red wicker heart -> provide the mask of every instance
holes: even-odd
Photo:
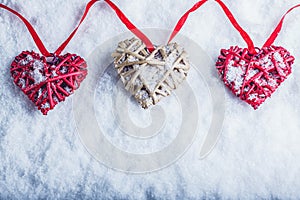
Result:
[[[216,63],[216,67],[225,85],[238,97],[249,104],[256,110],[278,87],[287,77],[291,72],[291,66],[294,61],[294,57],[284,48],[275,46],[259,48],[257,54],[251,54],[247,48],[241,48],[237,47],[231,47],[228,50],[224,49],[221,50],[221,54]]]
[[[63,101],[77,89],[79,88],[80,84],[85,78],[87,74],[87,66],[85,60],[78,55],[66,53],[68,54],[57,56],[53,55],[49,57],[42,56],[34,52],[24,51],[15,58],[11,65],[10,71],[15,83],[28,97],[38,108],[46,116],[48,111],[53,109],[58,103]]]

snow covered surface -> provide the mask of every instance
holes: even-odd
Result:
[[[292,74],[268,100],[256,111],[226,90],[226,110],[223,128],[220,139],[212,153],[205,160],[199,160],[199,147],[196,139],[192,147],[175,164],[156,172],[135,175],[116,171],[106,167],[95,160],[84,148],[76,131],[76,124],[72,114],[72,98],[68,98],[45,117],[38,112],[27,98],[13,83],[9,71],[9,66],[14,57],[24,50],[37,49],[25,27],[16,17],[1,9],[0,14],[0,94],[0,199],[12,198],[17,199],[65,198],[72,199],[88,198],[117,199],[170,199],[231,198],[252,199],[256,198],[281,199],[297,199],[300,195],[300,135],[300,83],[299,54],[300,44],[299,34],[300,20],[300,9],[290,14],[286,19],[283,29],[275,43],[288,49],[296,58]],[[1,0],[1,2],[19,11],[30,20],[48,48],[54,51],[72,30],[80,18],[87,0],[55,0],[47,2],[38,0],[31,1]],[[199,44],[214,61],[218,57],[220,49],[234,45],[245,46],[244,42],[225,17],[224,13],[213,1],[209,1],[189,18],[181,33]],[[257,46],[261,46],[286,10],[299,1],[296,0],[283,0],[274,2],[270,0],[241,0],[235,1],[224,0],[241,24],[251,36]],[[139,28],[153,28],[172,29],[181,15],[197,1],[161,0],[127,1],[115,0],[115,2]],[[98,46],[112,37],[128,31],[119,21],[111,10],[103,2],[95,5],[88,18],[72,41],[65,50],[86,57]],[[144,150],[144,145],[133,147],[133,151]],[[164,137],[172,140],[171,134]]]

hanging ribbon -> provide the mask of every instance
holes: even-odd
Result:
[[[155,49],[154,46],[148,37],[137,28],[135,26],[125,15],[114,3],[109,0],[105,0],[105,1],[115,12],[119,18],[128,29],[145,43],[148,50],[151,52]]]
[[[282,28],[284,20],[287,14],[289,13],[296,8],[300,7],[300,4],[298,4],[291,8],[284,14],[279,23],[272,34],[271,34],[269,38],[266,42],[263,47],[268,47],[272,45],[280,32]]]
[[[86,6],[85,11],[79,23],[72,33],[70,35],[60,46],[55,52],[56,55],[59,55],[65,48],[74,36],[80,26],[86,17],[91,7],[98,1],[100,0],[91,0]]]
[[[195,11],[199,8],[206,2],[207,2],[207,0],[204,0],[197,2],[194,6],[183,15],[177,23],[168,41],[169,44],[173,38],[174,38],[181,29],[185,23],[190,13]]]
[[[243,29],[238,23],[231,12],[225,4],[220,0],[215,0],[221,7],[232,24],[235,28],[240,34],[246,43],[247,43],[249,51],[252,54],[256,54],[256,52],[254,44],[252,40],[248,34]]]
[[[16,11],[2,4],[0,4],[0,7],[7,10],[12,13],[19,17],[24,23],[25,24],[33,39],[41,53],[45,56],[50,56],[50,54],[46,48],[45,47],[43,43],[34,29],[30,23],[20,14]]]
[[[39,50],[43,55],[47,57],[51,55],[44,45],[37,33],[29,21],[22,16],[21,14],[14,10],[2,4],[0,4],[0,8],[2,8],[12,13],[21,19],[27,28],[31,35],[35,43]],[[87,5],[85,9],[85,11],[79,23],[72,33],[70,35],[65,42],[63,42],[60,46],[55,52],[56,55],[59,55],[65,48],[71,40],[77,31],[79,27],[84,20],[90,9],[98,0],[91,0]]]
[[[125,15],[114,3],[109,0],[105,0],[105,1],[115,12],[119,18],[128,29],[140,39],[144,42],[147,48],[151,53],[155,48],[153,44],[147,36],[135,26],[130,21]],[[202,6],[208,0],[202,0],[198,2],[180,18],[180,19],[172,32],[172,33],[169,40],[168,39],[168,43],[171,42],[171,41],[181,29],[186,21],[190,13],[193,12]]]

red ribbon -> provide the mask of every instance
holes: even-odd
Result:
[[[125,15],[114,3],[109,0],[104,0],[116,13],[119,18],[132,33],[133,33],[145,43],[149,51],[152,52],[155,48],[149,38],[137,28],[134,25]],[[242,37],[247,44],[249,49],[250,53],[255,54],[256,52],[253,42],[248,34],[243,29],[238,23],[231,12],[225,4],[220,0],[215,0],[221,7],[232,24]],[[16,11],[0,3],[0,8],[6,9],[20,18],[26,26],[41,53],[45,56],[49,56],[51,55],[44,45],[37,33],[34,29],[32,25],[20,14]],[[168,41],[168,44],[175,37],[182,28],[186,21],[190,13],[195,11],[203,5],[208,0],[202,0],[197,3],[183,15],[177,23]],[[90,9],[98,0],[91,0],[86,6],[85,11],[79,23],[70,35],[60,46],[55,52],[54,54],[59,55],[65,48],[69,43],[86,17]],[[286,15],[294,9],[300,7],[300,3],[287,11],[280,21],[279,23],[264,45],[263,47],[271,46],[277,37],[281,30]]]
[[[46,56],[49,56],[50,54],[46,48],[45,47],[38,35],[30,23],[21,15],[16,11],[2,4],[0,4],[0,7],[9,11],[17,16],[23,21],[30,33],[34,41],[42,54]]]
[[[119,18],[128,29],[145,43],[147,48],[151,53],[155,48],[153,44],[150,40],[144,33],[134,26],[121,10],[112,2],[109,0],[105,0],[105,1],[116,13]],[[193,12],[202,6],[208,0],[202,0],[198,2],[189,10],[181,17],[174,29],[168,41],[168,44],[174,38],[181,29],[182,28],[190,13]]]
[[[298,4],[291,8],[284,14],[279,23],[273,32],[270,36],[268,40],[266,42],[263,47],[268,47],[272,45],[280,32],[282,28],[283,22],[287,14],[289,13],[296,8],[300,7],[300,4]]]
[[[243,29],[238,23],[231,12],[225,4],[220,0],[215,0],[221,7],[232,24],[235,28],[240,34],[246,43],[247,43],[249,51],[252,54],[256,54],[256,52],[254,44],[252,40],[248,34]]]
[[[60,54],[65,48],[71,40],[84,20],[86,17],[90,9],[98,0],[91,0],[86,6],[85,11],[79,23],[72,33],[70,35],[66,40],[66,41],[61,44],[60,46],[55,52],[56,55],[60,55]]]
[[[206,2],[207,2],[207,0],[203,0],[196,3],[196,4],[183,15],[177,23],[168,41],[168,43],[170,43],[172,39],[176,36],[181,29],[185,23],[190,13],[195,11],[199,8]]]
[[[144,33],[134,26],[121,10],[112,2],[109,0],[105,0],[105,1],[115,12],[119,18],[128,29],[145,43],[149,51],[151,52],[155,49],[154,46],[150,40]]]
[[[237,22],[230,11],[226,6],[221,0],[215,0],[222,8],[232,24],[239,32],[240,34],[243,38],[246,43],[247,43],[250,53],[255,54],[256,54],[256,51],[253,42],[249,36],[241,27]],[[264,47],[270,47],[274,42],[281,30],[283,25],[284,20],[287,14],[289,13],[296,8],[300,7],[300,4],[298,4],[288,10],[281,19],[279,23],[266,42],[263,46]]]
[[[44,45],[37,33],[34,29],[33,27],[27,19],[26,19],[20,14],[16,11],[2,4],[0,4],[0,8],[6,9],[8,11],[14,14],[21,19],[26,26],[32,37],[35,43],[39,50],[43,55],[47,57],[51,55]],[[87,5],[84,13],[78,25],[66,40],[66,41],[62,43],[58,49],[56,50],[54,54],[59,55],[65,48],[71,40],[77,31],[79,27],[85,18],[89,10],[92,6],[92,5],[98,1],[99,0],[91,0]]]

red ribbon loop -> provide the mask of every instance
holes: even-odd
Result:
[[[16,11],[2,4],[0,4],[0,8],[2,8],[12,13],[21,19],[27,28],[31,35],[35,43],[39,50],[43,55],[47,57],[51,55],[44,45],[37,33],[29,21]],[[77,31],[79,27],[84,20],[89,10],[92,6],[92,5],[98,1],[99,0],[91,0],[87,5],[84,13],[81,19],[79,24],[77,26],[64,43],[61,44],[59,48],[55,51],[55,54],[58,55],[61,53],[71,40]]]
[[[249,51],[252,54],[256,54],[256,52],[253,41],[252,40],[248,34],[243,29],[238,23],[231,12],[225,4],[220,0],[215,0],[221,7],[230,21],[234,27],[240,34],[246,43],[247,43]]]
[[[74,36],[80,26],[86,17],[91,7],[98,1],[100,0],[91,0],[86,6],[85,11],[78,25],[77,26],[70,35],[60,46],[55,52],[56,55],[62,54],[61,53],[65,48]]]
[[[268,47],[272,45],[276,39],[282,28],[284,20],[287,14],[289,13],[296,8],[300,7],[300,4],[298,4],[291,8],[284,14],[279,23],[275,29],[266,42],[263,46],[264,47]]]
[[[115,12],[119,18],[128,29],[139,38],[146,44],[148,50],[151,52],[156,48],[154,46],[148,37],[132,24],[130,21],[125,15],[114,3],[109,0],[105,0],[105,1]],[[198,2],[195,5],[183,15],[178,22],[173,31],[168,42],[169,43],[177,34],[181,29],[185,23],[186,19],[187,21],[188,15],[192,12],[193,12],[203,5],[208,0],[202,0]]]
[[[49,56],[51,55],[45,47],[43,43],[34,29],[28,20],[26,19],[20,14],[16,11],[2,4],[0,4],[0,7],[7,10],[8,11],[14,14],[20,18],[23,21],[31,35],[34,41],[41,53],[45,56]]]
[[[168,41],[168,43],[170,43],[172,39],[176,36],[181,29],[185,23],[190,13],[195,11],[199,8],[205,3],[208,1],[206,0],[202,0],[198,2],[190,9],[183,15],[177,23]]]
[[[125,15],[114,3],[109,0],[105,0],[105,1],[115,12],[119,18],[128,29],[145,43],[148,50],[151,52],[155,49],[154,46],[148,37],[132,24],[132,23]]]

